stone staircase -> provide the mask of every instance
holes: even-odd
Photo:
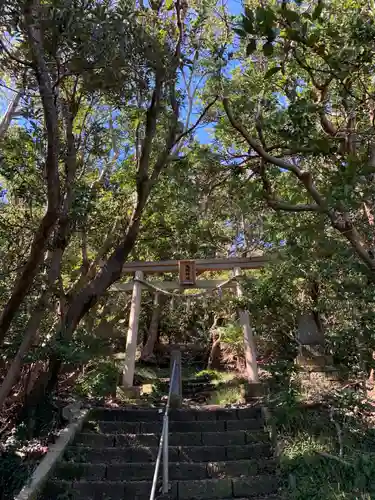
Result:
[[[170,500],[257,499],[277,500],[279,481],[276,461],[273,456],[268,434],[264,430],[260,407],[254,406],[240,409],[228,409],[203,407],[197,410],[171,410],[170,415],[169,453],[170,461],[169,471],[170,493],[157,498]],[[149,500],[152,480],[162,425],[162,413],[155,409],[115,409],[97,408],[92,410],[82,430],[68,449],[49,480],[42,495],[43,500],[77,499],[88,500]]]

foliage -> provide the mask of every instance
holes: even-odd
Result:
[[[289,484],[285,490],[285,495],[289,498],[301,499],[306,498],[327,498],[331,499],[346,498],[372,498],[374,492],[371,478],[374,472],[373,467],[373,451],[370,443],[373,438],[373,431],[363,424],[358,416],[348,420],[341,426],[343,434],[342,439],[345,449],[345,454],[338,460],[336,459],[338,450],[337,429],[330,419],[327,411],[323,409],[311,410],[284,405],[282,419],[277,421],[279,436],[282,444],[281,469],[285,477],[289,477]],[[340,415],[335,414],[335,418],[340,422]],[[347,411],[353,407],[349,405],[345,407]]]
[[[30,473],[30,469],[24,461],[16,452],[18,450],[14,450],[10,450],[2,451],[0,457],[1,462],[0,483],[0,494],[2,498],[13,498],[15,493],[19,491],[27,479]]]
[[[93,398],[101,398],[115,392],[119,377],[119,366],[111,360],[107,360],[103,359],[103,361],[95,360],[94,366],[86,365],[85,370],[78,379],[76,385],[76,390],[79,395],[86,396]]]
[[[195,375],[196,380],[203,380],[216,381],[221,379],[221,374],[215,370],[209,369],[204,369],[206,370],[202,370]]]
[[[236,372],[224,371],[226,372],[216,372],[216,380],[212,383],[216,386],[213,390],[208,400],[208,404],[227,406],[226,405],[244,404],[247,399],[247,391],[248,381]]]
[[[374,431],[371,419],[372,408],[366,400],[362,391],[356,391],[349,387],[343,388],[332,385],[329,392],[321,395],[320,400],[307,402],[291,368],[282,363],[275,363],[270,370],[268,404],[271,411],[271,420],[269,424],[276,433],[279,447],[281,473],[285,481],[283,489],[283,497],[296,499],[321,497],[330,499],[373,498],[373,485],[370,479],[373,472],[373,447]]]

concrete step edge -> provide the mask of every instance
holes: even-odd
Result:
[[[238,431],[208,432],[171,432],[169,435],[169,442],[171,446],[211,446],[242,445],[253,444],[257,442],[265,443],[269,441],[266,433],[254,432],[251,430],[236,430]],[[110,433],[110,434],[90,432],[80,432],[75,439],[75,443],[81,445],[90,446],[93,448],[131,446],[137,445],[150,447],[159,445],[160,439],[160,433],[154,433],[133,434],[129,433]]]
[[[208,465],[218,465],[227,463],[236,464],[243,464],[263,462],[274,462],[277,466],[277,459],[270,457],[264,457],[259,459],[240,459],[228,460],[212,461],[202,462],[196,461],[192,462],[170,461],[169,465],[173,467],[181,464]],[[76,462],[64,459],[58,463],[63,464],[75,465],[84,467],[88,465],[103,466],[108,466],[113,465],[106,462],[97,462],[94,464],[91,462]],[[149,464],[153,465],[153,462],[119,462],[114,465],[119,466],[126,466],[130,465],[135,466],[149,465]]]
[[[169,465],[169,477],[171,481],[191,480],[228,479],[253,478],[260,475],[269,475],[277,472],[277,464],[276,460],[266,458],[261,460],[254,459],[244,460],[235,460],[200,462],[171,462]],[[112,481],[124,480],[129,482],[148,481],[152,478],[155,466],[155,462],[117,462],[109,465],[106,463],[95,463],[63,461],[59,463],[54,472],[53,478],[69,480],[85,480],[90,482],[101,481]]]
[[[207,420],[176,420],[170,419],[170,424],[189,424],[193,423],[198,424],[212,424],[212,422],[231,422],[229,423],[239,422],[262,421],[262,418],[252,418],[236,419],[230,418],[219,420],[211,420],[213,421]],[[136,422],[123,420],[109,420],[95,419],[89,418],[86,420],[86,424],[90,423],[97,424],[108,424],[108,423],[121,425],[125,423],[128,424],[148,424],[152,423],[162,425],[162,420],[158,420],[153,422],[140,420]]]
[[[195,449],[212,448],[237,448],[239,449],[245,446],[250,447],[258,447],[260,448],[266,445],[270,445],[270,443],[260,443],[256,442],[251,444],[241,445],[181,445],[173,445],[169,446],[169,449],[178,449],[191,448]],[[126,451],[133,448],[138,449],[141,447],[129,445],[127,446],[110,447],[108,446],[102,447],[100,448],[103,452],[117,450],[121,450]],[[76,444],[76,445],[73,444],[66,449],[69,450],[91,450],[98,451],[98,448],[94,447]],[[157,451],[159,447],[155,446],[147,446],[147,449],[153,451]]]
[[[262,461],[267,458],[272,458],[274,454],[270,443],[256,443],[247,445],[207,446],[169,446],[170,460],[174,462],[195,463],[205,463],[215,461],[223,461],[230,462],[238,460],[257,460]],[[148,447],[131,446],[119,447],[110,447],[94,448],[89,446],[79,445],[81,446],[74,445],[67,449],[64,457],[67,461],[79,463],[89,463],[96,464],[104,461],[108,464],[115,464],[119,462],[124,462],[128,463],[137,462],[141,462],[154,463],[158,452],[158,447],[154,446]]]
[[[244,408],[228,408],[216,406],[214,407],[186,408],[178,410],[171,410],[170,417],[170,421],[191,420],[203,421],[208,420],[228,420],[232,419],[239,420],[243,419],[245,414],[261,414],[261,405],[255,404]],[[162,420],[164,408],[138,408],[140,409],[95,407],[90,409],[90,414],[89,419],[96,413],[108,417],[100,420],[109,421],[158,421]],[[193,419],[185,417],[193,414]],[[130,420],[136,417],[136,420]]]
[[[259,435],[259,437],[263,434],[267,435],[267,432],[262,432],[263,424],[258,428],[240,429],[232,430],[204,431],[193,431],[189,432],[177,431],[173,431],[168,434],[171,436],[185,436],[187,435],[191,437],[198,435],[211,436],[215,435],[224,436],[233,435],[243,433],[249,434],[254,436]],[[113,437],[113,438],[122,436],[135,437],[145,436],[146,437],[160,437],[162,433],[154,432],[141,432],[137,433],[127,432],[110,432],[108,433],[91,431],[93,432],[85,432],[84,427],[82,432],[77,433],[77,437],[82,435],[87,436],[100,436]]]
[[[249,478],[232,478],[214,479],[208,478],[199,480],[195,479],[191,480],[178,480],[170,481],[171,488],[180,493],[180,491],[185,494],[181,497],[186,500],[196,497],[193,495],[189,496],[185,493],[187,487],[197,487],[198,489],[206,485],[226,485],[231,490],[229,494],[239,498],[244,498],[240,492],[236,493],[236,485],[243,485],[247,486],[263,484],[269,486],[269,491],[253,491],[254,495],[249,494],[251,491],[244,493],[251,498],[262,496],[260,495],[268,496],[277,494],[280,483],[280,478],[275,474],[260,474]],[[70,484],[74,487],[85,486],[92,488],[102,486],[132,488],[138,487],[148,489],[152,484],[152,480],[124,481],[115,481],[101,480],[97,481],[77,480],[64,480],[52,478],[47,483],[58,485],[66,486]],[[218,497],[223,499],[230,498],[228,494]],[[204,496],[200,496],[200,498],[210,499],[216,497]]]

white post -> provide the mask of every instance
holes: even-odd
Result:
[[[242,327],[243,331],[244,339],[244,348],[246,364],[246,368],[248,379],[250,383],[259,383],[259,379],[256,355],[256,348],[249,317],[249,311],[240,309],[239,311],[240,323]],[[243,291],[239,283],[237,283],[236,288],[236,293],[237,297],[243,297]],[[241,268],[236,267],[234,270],[234,276],[241,276]]]
[[[137,281],[135,281],[133,287],[132,299],[129,320],[129,324],[127,336],[125,360],[124,362],[122,382],[124,387],[129,388],[133,386],[134,373],[138,334],[139,316],[140,310],[142,285]],[[135,274],[135,280],[140,279],[143,279],[143,272],[138,270]]]

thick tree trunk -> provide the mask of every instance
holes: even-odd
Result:
[[[27,261],[15,283],[11,296],[5,306],[0,317],[0,346],[2,345],[10,325],[20,306],[30,289],[43,258],[46,245],[59,215],[60,201],[59,154],[60,149],[59,138],[58,116],[51,78],[44,56],[43,42],[40,27],[35,21],[35,13],[32,6],[27,4],[25,11],[27,34],[40,94],[42,102],[47,136],[47,152],[45,164],[47,191],[47,209],[35,234]]]
[[[55,249],[50,259],[47,260],[49,268],[47,288],[42,293],[35,308],[33,310],[27,325],[23,340],[19,349],[9,369],[3,382],[0,387],[0,408],[1,408],[15,383],[16,383],[20,375],[23,359],[30,349],[37,336],[38,330],[48,307],[52,294],[54,285],[60,274],[61,261],[67,241],[65,238],[61,239],[57,238],[56,242],[64,241],[64,246]],[[63,222],[59,228],[60,230],[58,234],[62,237],[64,234],[66,237],[67,225]]]
[[[40,224],[33,241],[28,260],[21,274],[17,280],[13,289],[12,294],[4,308],[0,318],[0,347],[3,343],[7,332],[13,319],[17,312],[22,302],[29,291],[43,258],[45,246],[48,239],[57,220],[58,214],[57,210],[47,211]]]
[[[133,247],[139,231],[141,215],[145,206],[149,192],[147,188],[143,195],[135,210],[126,235],[122,244],[112,254],[108,260],[106,265],[98,275],[84,288],[75,295],[66,306],[66,311],[59,331],[56,339],[70,339],[83,316],[94,306],[107,289],[112,284],[120,278],[123,264]],[[57,385],[58,377],[63,361],[57,353],[53,353],[50,358],[47,372],[40,377],[33,390],[29,400],[34,404],[47,394],[51,393]]]
[[[143,361],[147,361],[152,358],[154,353],[154,349],[158,336],[159,324],[163,305],[165,304],[166,297],[157,293],[155,295],[154,305],[151,319],[146,343],[143,348],[141,354],[141,358]]]
[[[221,361],[221,336],[217,329],[218,323],[222,320],[215,315],[212,326],[210,327],[211,339],[212,343],[209,351],[207,365],[207,369],[219,369]]]
[[[66,194],[60,215],[58,225],[57,232],[53,242],[54,248],[52,254],[47,256],[47,266],[48,270],[47,283],[47,287],[42,293],[35,308],[32,313],[27,325],[25,334],[22,343],[0,388],[0,409],[5,401],[14,384],[18,380],[20,373],[23,359],[32,345],[36,337],[41,322],[48,307],[48,303],[51,298],[54,286],[60,275],[62,258],[70,237],[70,228],[68,215],[74,199],[73,182],[76,171],[76,152],[74,138],[72,131],[74,116],[68,113],[66,117],[66,126],[67,154],[65,159],[67,175],[67,183]]]

